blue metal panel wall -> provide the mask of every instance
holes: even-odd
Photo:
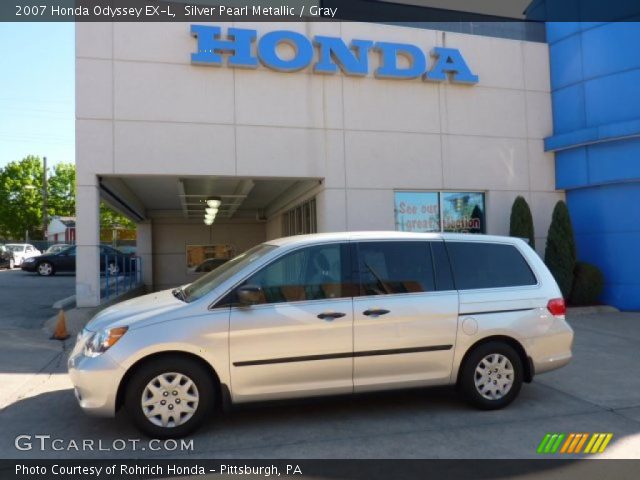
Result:
[[[547,150],[556,152],[556,183],[558,188],[566,189],[568,205],[572,216],[580,259],[598,265],[606,276],[606,286],[602,301],[626,310],[640,310],[640,48],[640,23],[565,22],[547,24],[547,31],[550,50],[554,135],[545,141]]]

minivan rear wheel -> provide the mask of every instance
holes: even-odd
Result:
[[[125,406],[128,413],[139,429],[152,438],[178,438],[189,434],[201,426],[213,408],[215,391],[210,372],[197,362],[185,357],[171,355],[153,360],[143,365],[134,373],[127,386],[125,397]]]
[[[464,363],[459,382],[459,388],[467,401],[478,408],[486,410],[499,409],[507,406],[517,397],[521,388],[523,379],[523,365],[518,353],[508,344],[501,342],[488,342],[477,347],[470,353]]]

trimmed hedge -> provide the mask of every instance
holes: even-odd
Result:
[[[514,237],[528,239],[531,248],[535,249],[535,235],[532,214],[529,206],[524,197],[518,196],[515,200],[512,207],[510,219],[510,231],[509,236]]]
[[[560,288],[565,299],[569,299],[573,287],[574,271],[576,264],[576,248],[574,236],[568,208],[565,202],[559,201],[556,205],[553,212],[552,219],[547,238],[545,254],[545,263],[555,278]]]
[[[583,306],[592,305],[596,303],[604,288],[604,275],[598,267],[584,262],[577,262],[574,271],[574,281],[570,296],[570,305]]]

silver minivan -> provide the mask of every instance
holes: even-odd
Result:
[[[482,409],[503,408],[516,398],[523,382],[531,382],[534,376],[567,365],[572,355],[573,331],[565,320],[565,304],[556,282],[537,254],[522,240],[506,237],[447,234],[416,234],[393,232],[363,232],[308,235],[283,238],[258,245],[186,286],[143,296],[111,306],[94,317],[79,336],[68,363],[77,399],[85,412],[111,417],[123,406],[140,429],[154,438],[179,437],[194,431],[216,407],[255,401],[454,384],[470,403]]]

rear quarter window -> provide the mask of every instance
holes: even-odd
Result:
[[[446,242],[451,262],[456,288],[462,290],[511,287],[537,285],[537,280],[529,265],[518,249],[514,245],[501,244],[464,242]]]

